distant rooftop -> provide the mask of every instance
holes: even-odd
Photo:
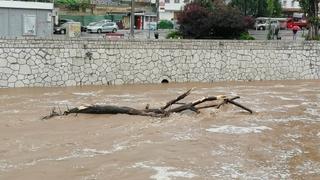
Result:
[[[45,0],[37,0],[29,1],[31,0],[22,1],[4,0],[0,0],[0,8],[7,8],[24,9],[39,9],[52,10],[54,7],[53,3],[48,0],[46,0],[48,2],[44,2]]]
[[[48,3],[52,3],[55,1],[53,0],[0,0],[1,1],[19,1],[32,2],[39,2]]]

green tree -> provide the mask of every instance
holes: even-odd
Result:
[[[267,0],[267,8],[269,17],[279,17],[281,14],[282,10],[281,5],[279,1],[280,0]]]
[[[256,16],[254,17],[269,16],[280,16],[282,12],[281,5],[279,1],[280,0],[232,0],[230,4],[231,6],[239,8],[242,13],[246,16],[247,15]]]
[[[194,0],[194,2],[200,5],[200,6],[205,7],[210,10],[213,10],[213,0]]]
[[[54,2],[56,3],[54,4],[61,5],[62,5],[66,7],[71,10],[77,10],[81,9],[83,10],[88,7],[90,6],[90,0],[58,0]]]
[[[308,20],[310,24],[307,39],[310,40],[318,39],[319,38],[318,34],[320,22],[319,15],[318,17],[319,8],[318,3],[319,5],[320,0],[295,0],[298,1],[305,14],[307,15]]]

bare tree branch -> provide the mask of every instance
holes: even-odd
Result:
[[[124,106],[102,105],[95,105],[81,106],[70,109],[69,108],[62,114],[60,109],[60,113],[55,112],[55,108],[54,107],[49,115],[42,118],[43,119],[48,119],[57,116],[72,114],[72,113],[76,114],[80,113],[93,114],[122,114],[135,115],[157,117],[164,117],[168,116],[173,113],[178,113],[186,110],[190,110],[200,114],[200,109],[210,108],[214,107],[218,109],[223,105],[230,103],[247,111],[253,114],[252,110],[234,101],[236,99],[241,98],[237,96],[238,97],[227,98],[225,95],[205,97],[190,103],[177,103],[186,97],[190,94],[192,89],[189,90],[176,98],[167,102],[163,107],[153,109],[149,109],[149,103],[145,108],[141,110],[129,107]],[[199,107],[198,105],[209,102],[215,102],[217,101],[221,103],[201,106]],[[170,108],[169,110],[165,110],[175,104],[180,106]]]

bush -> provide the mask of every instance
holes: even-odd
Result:
[[[239,39],[242,40],[254,40],[256,39],[247,32],[243,32],[245,33],[241,33]]]
[[[158,29],[173,29],[173,23],[171,21],[165,20],[161,20],[158,24]]]
[[[184,38],[208,39],[209,38],[224,38],[228,39],[239,38],[240,34],[244,32],[246,28],[245,25],[244,18],[239,10],[230,6],[228,6],[223,3],[216,3],[220,1],[214,1],[213,8],[203,6],[202,7],[200,3],[194,2],[187,4],[182,12],[178,18],[178,22],[180,25],[180,31]]]
[[[244,19],[244,24],[247,30],[248,29],[254,29],[255,22],[255,18],[251,16],[245,16]]]
[[[178,17],[178,24],[180,24],[180,26],[179,30],[183,36],[183,37],[190,38],[205,38],[210,36],[211,27],[209,23],[210,14],[208,10],[197,3],[188,3],[184,8],[184,9]]]
[[[182,39],[183,38],[181,33],[178,31],[173,31],[169,33],[166,37],[168,39]]]
[[[217,38],[221,38],[230,39],[237,38],[239,37],[241,33],[245,32],[245,29],[244,18],[241,14],[241,13],[238,9],[228,6],[224,5],[220,5],[215,8],[215,9],[212,14],[211,22],[210,23],[212,27],[212,36]]]

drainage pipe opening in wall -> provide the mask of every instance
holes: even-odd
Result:
[[[160,82],[163,84],[166,84],[170,82],[166,79],[164,79]]]

